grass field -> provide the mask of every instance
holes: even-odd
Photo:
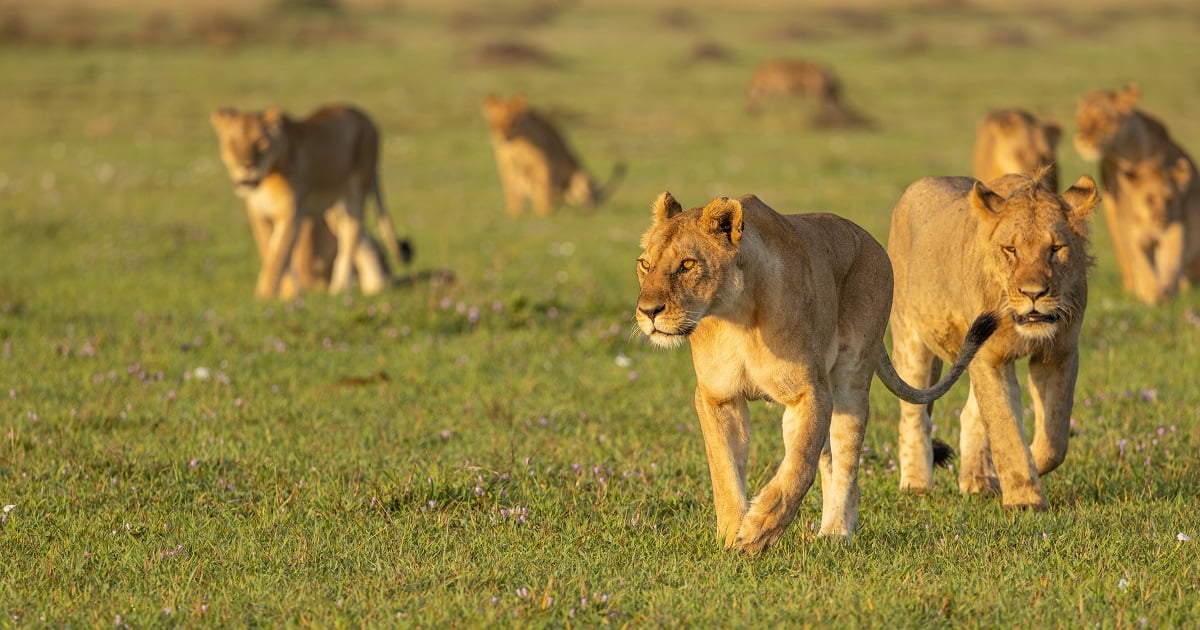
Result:
[[[1122,294],[1106,230],[1098,221],[1070,456],[1044,483],[1052,510],[1038,514],[1002,512],[998,500],[958,496],[949,471],[929,497],[897,493],[895,399],[877,385],[865,453],[860,529],[848,546],[816,538],[819,482],[780,545],[753,559],[723,550],[717,538],[688,352],[653,350],[634,333],[635,260],[654,196],[668,188],[687,206],[751,192],[782,212],[831,211],[850,217],[885,241],[890,208],[908,183],[927,174],[967,174],[975,124],[990,107],[1017,105],[1064,123],[1061,180],[1095,172],[1070,149],[1074,104],[1087,90],[1141,83],[1144,103],[1195,156],[1200,148],[1200,9],[1184,1],[1127,8],[1048,2],[1017,11],[961,3],[795,8],[773,2],[667,11],[667,4],[582,2],[548,14],[510,3],[379,3],[335,14],[218,8],[166,17],[168,37],[146,40],[146,2],[127,0],[70,21],[68,7],[42,2],[0,45],[0,505],[0,603],[0,626],[483,626],[1182,627],[1200,620],[1200,384],[1200,290],[1153,309]],[[256,256],[243,211],[220,164],[207,114],[220,105],[258,108],[275,102],[300,115],[323,102],[345,100],[370,110],[384,133],[383,179],[393,216],[417,247],[417,270],[452,269],[455,284],[418,283],[377,297],[309,295],[290,304],[253,301]],[[556,115],[590,167],[603,178],[615,161],[627,161],[630,173],[610,203],[590,217],[569,209],[549,218],[506,217],[479,102],[488,93],[523,93]],[[746,115],[743,89],[755,63],[777,55],[818,59],[838,69],[851,102],[875,120],[876,131],[814,130],[809,102],[774,102],[757,118]],[[755,402],[750,486],[753,491],[772,473],[780,455],[779,409]],[[558,62],[553,68],[472,65],[471,53],[486,42],[511,40],[536,46]],[[955,444],[962,384],[939,407],[937,435]],[[731,53],[726,61],[690,60],[702,43]]]

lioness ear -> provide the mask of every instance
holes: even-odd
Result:
[[[1116,102],[1119,110],[1123,113],[1130,113],[1136,105],[1140,97],[1140,86],[1136,83],[1130,83],[1124,90],[1116,94]]]
[[[217,127],[224,122],[237,115],[237,110],[231,107],[225,106],[213,111],[210,117],[210,121],[213,127]]]
[[[702,211],[700,224],[702,228],[707,229],[712,233],[726,235],[734,246],[738,244],[744,228],[743,209],[740,202],[726,197],[718,197],[709,203]]]
[[[1082,175],[1071,187],[1062,194],[1062,198],[1069,206],[1068,218],[1072,228],[1079,234],[1087,234],[1086,223],[1091,217],[1100,197],[1094,180],[1089,175]]]
[[[1181,156],[1176,161],[1169,169],[1170,174],[1176,185],[1181,190],[1187,187],[1191,181],[1192,173],[1192,165],[1186,157]]]
[[[275,106],[270,106],[263,111],[262,118],[264,126],[272,132],[278,134],[282,127],[285,115],[279,107]]]
[[[968,201],[970,205],[982,219],[993,220],[1000,212],[1004,199],[999,195],[987,188],[982,182],[976,181],[968,195]]]
[[[523,94],[519,94],[514,96],[510,99],[510,103],[514,110],[525,110],[528,106],[528,98]]]
[[[652,205],[652,214],[653,218],[656,223],[668,220],[682,212],[682,207],[672,195],[670,192],[662,192],[655,200]]]

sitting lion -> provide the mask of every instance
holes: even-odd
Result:
[[[1089,161],[1100,160],[1101,184],[1104,190],[1104,210],[1124,288],[1145,302],[1153,304],[1166,300],[1186,285],[1200,283],[1200,176],[1192,159],[1172,140],[1163,124],[1135,107],[1141,94],[1135,83],[1120,91],[1094,91],[1081,100],[1076,112],[1075,146],[1080,156]],[[1162,185],[1169,182],[1169,208],[1162,224],[1147,223],[1148,216],[1135,208],[1149,191]],[[1138,173],[1136,177],[1124,177],[1121,172]],[[1125,184],[1135,184],[1135,190],[1125,191]]]
[[[1031,174],[1039,169],[1049,168],[1043,180],[1050,189],[1057,192],[1058,188],[1056,153],[1061,134],[1061,127],[1055,123],[1042,123],[1029,112],[1019,109],[1003,109],[990,112],[979,125],[973,152],[973,177],[981,181],[987,182],[1007,174]]]
[[[378,183],[379,133],[366,114],[350,106],[326,106],[302,120],[294,120],[273,106],[262,112],[244,113],[226,107],[213,112],[211,121],[219,141],[222,158],[239,195],[246,199],[252,230],[262,263],[254,294],[260,298],[286,297],[296,289],[320,285],[326,276],[331,294],[345,291],[356,268],[364,294],[375,293],[389,285],[389,275],[372,242],[365,237],[362,223],[366,196],[375,198],[380,231],[387,249],[398,261],[407,262],[412,252],[397,238]],[[323,222],[336,238],[336,247],[322,246]],[[325,259],[333,257],[327,276],[321,271]],[[291,273],[299,276],[294,282],[285,278]]]
[[[751,194],[736,200],[721,197],[686,212],[668,192],[654,202],[652,224],[640,242],[644,250],[638,260],[639,295],[635,314],[639,328],[655,345],[672,348],[690,340],[697,383],[695,403],[703,434],[712,481],[718,533],[729,547],[758,552],[775,542],[790,523],[820,467],[823,499],[821,535],[849,538],[856,526],[859,500],[858,465],[869,408],[869,388],[874,373],[898,396],[924,404],[944,395],[997,324],[996,314],[981,315],[946,378],[928,390],[913,389],[895,374],[882,341],[891,304],[892,269],[883,247],[861,227],[831,214],[780,215]],[[749,506],[745,500],[750,421],[747,400],[767,398],[783,405],[784,458],[775,474]]]
[[[616,163],[608,183],[601,187],[590,176],[556,127],[546,116],[529,106],[524,95],[505,99],[488,94],[483,103],[483,110],[488,123],[508,214],[515,217],[522,213],[527,199],[539,215],[550,215],[563,200],[591,211],[610,196],[624,172],[624,164]]]
[[[936,362],[953,358],[969,340],[967,325],[977,310],[1000,310],[1003,316],[996,334],[985,344],[969,368],[970,394],[961,416],[959,487],[962,493],[1000,492],[1005,507],[1043,509],[1048,507],[1039,480],[1065,459],[1079,354],[1078,339],[1087,298],[1088,224],[1099,197],[1094,181],[1085,174],[1060,196],[1041,183],[1045,170],[1032,175],[1007,175],[986,185],[971,178],[929,177],[910,185],[893,210],[888,248],[895,273],[895,296],[892,313],[893,355],[898,374],[910,382],[927,384],[936,373]],[[932,486],[929,413],[926,406],[901,403],[899,454],[902,489],[922,493]],[[1014,365],[1021,357],[1029,357],[1029,392],[1037,420],[1031,451],[1023,439],[1021,398]]]

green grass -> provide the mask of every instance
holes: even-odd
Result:
[[[897,405],[881,386],[873,392],[860,529],[849,546],[814,538],[820,503],[813,495],[779,545],[755,559],[724,551],[717,540],[703,447],[691,403],[694,380],[687,351],[655,351],[633,334],[634,261],[654,196],[668,188],[688,206],[752,191],[781,212],[834,210],[885,239],[889,210],[907,184],[926,174],[966,174],[975,123],[988,108],[1019,104],[1065,124],[1061,179],[1095,172],[1070,149],[1074,103],[1089,89],[1141,82],[1146,109],[1163,119],[1184,146],[1200,152],[1200,12],[1184,3],[1116,14],[1118,29],[1085,5],[1027,11],[881,9],[874,29],[820,10],[696,10],[692,29],[664,27],[659,8],[586,3],[526,31],[501,21],[454,32],[449,9],[416,7],[339,17],[362,31],[361,41],[295,45],[285,36],[217,51],[198,44],[172,47],[0,48],[5,103],[0,146],[0,505],[14,505],[0,523],[0,626],[314,625],[761,626],[1174,627],[1200,619],[1198,452],[1200,445],[1200,291],[1153,309],[1121,294],[1105,228],[1094,226],[1095,255],[1070,456],[1044,483],[1052,510],[1037,514],[1002,512],[996,500],[960,497],[946,471],[929,497],[900,496],[894,463]],[[311,295],[287,304],[252,300],[256,258],[241,204],[231,193],[206,116],[216,106],[280,104],[298,114],[328,100],[353,100],[373,113],[385,134],[384,181],[393,216],[416,243],[418,269],[454,269],[453,286],[421,284],[373,298]],[[505,217],[479,103],[484,94],[519,92],[562,115],[573,143],[601,177],[619,159],[631,167],[614,200],[591,217],[569,209],[549,219]],[[785,55],[818,58],[838,68],[852,102],[878,121],[875,133],[808,129],[808,104],[775,102],[758,118],[744,114],[743,90],[751,68],[762,58]],[[462,67],[457,59],[492,38],[523,38],[564,60],[561,70]],[[756,402],[750,486],[762,485],[780,456],[779,409]],[[699,41],[718,41],[737,54],[729,64],[682,64]],[[937,434],[955,443],[961,385],[939,407]],[[1027,46],[994,43],[1014,27],[1027,34]],[[795,25],[821,36],[781,40],[781,28]]]

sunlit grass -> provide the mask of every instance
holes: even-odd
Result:
[[[1146,105],[1193,154],[1200,147],[1199,84],[1177,78],[1200,76],[1195,8],[1120,13],[1124,28],[1106,28],[1088,6],[1028,13],[888,9],[865,15],[797,9],[695,10],[690,28],[666,26],[661,9],[622,5],[575,7],[534,28],[502,20],[461,32],[450,28],[451,11],[417,6],[347,18],[365,30],[362,41],[162,47],[0,48],[6,87],[0,167],[0,495],[0,625],[509,625],[1116,626],[1178,627],[1200,617],[1196,552],[1200,431],[1200,292],[1153,310],[1121,294],[1104,226],[1098,224],[1070,455],[1044,483],[1052,510],[1037,514],[1002,512],[996,500],[959,497],[946,471],[926,498],[897,493],[895,400],[876,387],[864,459],[861,527],[849,546],[818,539],[819,501],[811,496],[778,546],[756,559],[725,552],[717,541],[707,470],[693,404],[689,353],[648,348],[633,329],[634,261],[653,197],[669,189],[687,206],[752,191],[780,211],[835,211],[885,239],[890,208],[906,185],[922,175],[966,173],[974,124],[989,107],[1020,104],[1064,123],[1063,180],[1091,171],[1068,146],[1074,101],[1087,90],[1140,81]],[[420,283],[376,297],[308,295],[292,304],[252,301],[256,259],[243,211],[226,180],[206,117],[215,106],[280,104],[298,114],[330,100],[353,100],[372,112],[384,132],[383,180],[393,217],[416,244],[418,270],[453,269],[455,284]],[[631,169],[613,201],[589,217],[569,209],[549,219],[505,217],[479,102],[484,94],[520,91],[557,114],[588,165],[602,176],[620,159]],[[878,121],[877,132],[810,129],[808,103],[775,102],[758,118],[746,115],[743,90],[753,64],[780,55],[814,57],[837,67],[852,102]],[[566,60],[563,69],[463,67],[455,61],[479,42],[518,35]],[[750,485],[767,480],[780,456],[779,407],[755,402]],[[937,434],[954,443],[965,387],[938,403]],[[735,53],[728,63],[681,64],[693,44],[715,39]],[[787,39],[802,25],[815,36]]]

